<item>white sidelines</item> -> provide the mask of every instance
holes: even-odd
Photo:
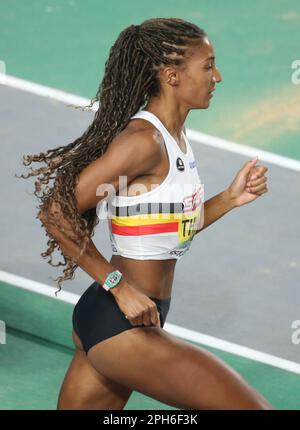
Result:
[[[210,347],[229,353],[284,370],[295,373],[300,375],[300,364],[250,348],[246,347],[211,336],[206,335],[201,333],[172,324],[166,323],[163,328],[168,332],[183,339],[198,343],[198,344]],[[80,297],[80,295],[61,290],[57,297],[55,295],[56,287],[52,287],[32,280],[3,271],[0,271],[0,281],[18,288],[22,288],[32,292],[44,295],[53,299],[62,301],[74,305],[76,304]]]
[[[229,342],[172,324],[166,323],[164,329],[176,336],[207,346],[211,347],[275,367],[298,374],[300,374],[300,364],[233,343]],[[218,149],[235,153],[254,158],[258,155],[259,161],[264,161],[285,168],[297,171],[300,171],[300,161],[248,146],[229,141],[191,129],[187,129],[187,135],[189,139]],[[90,100],[73,94],[8,75],[0,73],[0,84],[32,93],[37,95],[54,99],[68,105],[84,107],[90,104]],[[54,299],[63,301],[72,304],[76,304],[79,299],[79,295],[62,290],[56,298],[55,294],[56,288],[12,274],[0,270],[0,281],[41,294],[45,295]],[[98,103],[95,103],[92,109],[88,109],[95,112],[98,108]]]

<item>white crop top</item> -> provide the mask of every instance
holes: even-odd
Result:
[[[107,203],[108,224],[111,244],[113,254],[140,260],[153,259],[157,260],[172,259],[180,259],[189,248],[197,229],[201,229],[204,223],[204,186],[201,182],[191,146],[183,132],[186,144],[187,154],[181,150],[176,141],[158,118],[152,113],[144,110],[140,110],[130,118],[142,118],[152,123],[161,133],[164,139],[169,159],[169,171],[163,182],[149,191],[135,196],[119,195],[113,195],[108,198]],[[124,190],[119,194],[124,194]]]

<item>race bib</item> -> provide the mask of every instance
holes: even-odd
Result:
[[[196,233],[196,231],[202,227],[203,214],[204,192],[204,184],[199,184],[194,192],[183,200],[184,206],[182,216],[178,224],[178,234],[179,244],[181,248],[187,245],[187,242],[191,241]]]

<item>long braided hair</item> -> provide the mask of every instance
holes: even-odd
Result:
[[[58,228],[65,235],[73,240],[81,249],[79,256],[85,251],[88,241],[94,234],[94,227],[100,222],[94,207],[80,215],[76,207],[75,190],[79,174],[86,166],[103,154],[114,137],[124,129],[133,115],[152,97],[160,94],[160,84],[157,71],[164,65],[170,65],[184,66],[187,50],[207,37],[206,33],[196,25],[178,18],[156,18],[146,20],[139,25],[132,25],[124,29],[119,35],[109,52],[109,56],[105,64],[104,76],[95,96],[87,108],[91,108],[95,102],[99,102],[99,107],[95,114],[92,122],[81,136],[67,145],[54,148],[38,154],[23,156],[22,165],[29,166],[32,162],[45,163],[43,167],[33,169],[26,175],[19,176],[25,179],[32,176],[37,176],[34,193],[39,202],[37,219],[42,211],[48,215],[48,222]],[[75,270],[78,266],[75,258],[64,255],[54,237],[46,229],[46,234],[49,238],[47,250],[40,255],[44,258],[49,257],[48,263],[53,267],[66,266],[62,275],[55,279],[60,291],[62,282],[69,279],[73,279]],[[68,219],[71,229],[60,228],[58,213],[48,210],[53,202],[61,208],[58,212]],[[52,260],[52,254],[56,247],[60,251],[64,261],[54,264]],[[52,187],[48,184],[53,179]]]

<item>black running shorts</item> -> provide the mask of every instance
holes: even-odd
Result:
[[[81,340],[84,349],[87,355],[89,349],[96,344],[121,332],[133,328],[146,326],[133,326],[120,309],[113,294],[106,290],[95,280],[81,296],[74,308],[72,319],[74,330]],[[161,327],[163,327],[169,310],[171,297],[164,299],[160,299],[148,297],[156,303],[160,318]]]

